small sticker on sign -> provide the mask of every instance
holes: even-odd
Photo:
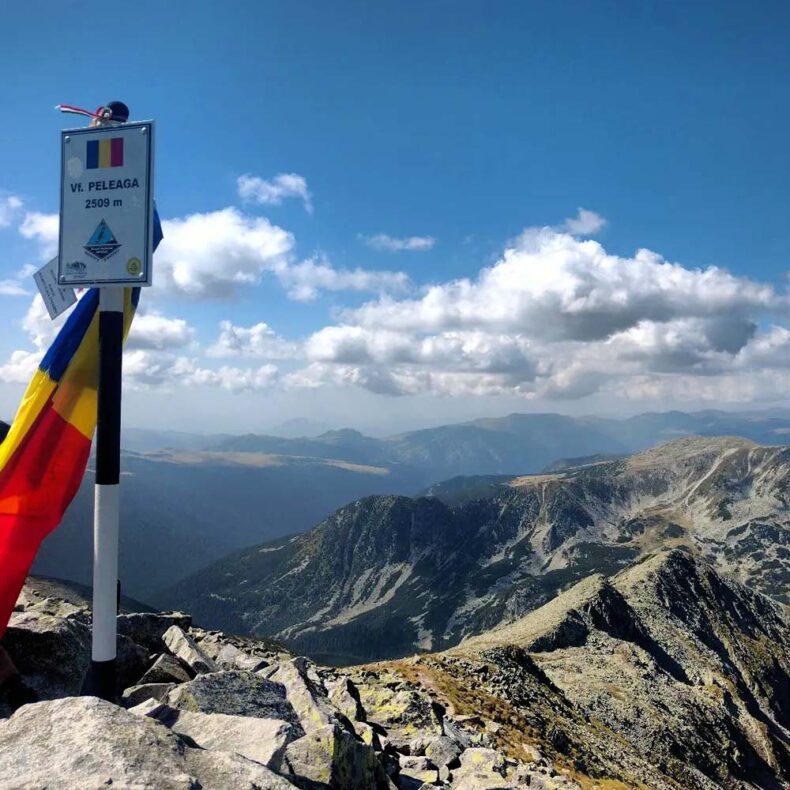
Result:
[[[34,274],[34,280],[51,319],[54,319],[78,301],[76,295],[72,288],[58,286],[58,258],[56,257]]]
[[[89,255],[98,260],[104,260],[109,258],[115,254],[121,246],[117,241],[112,231],[103,218],[94,231],[84,249]]]

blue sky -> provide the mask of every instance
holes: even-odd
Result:
[[[161,215],[173,224],[158,259],[144,318],[127,356],[127,423],[192,428],[256,431],[294,415],[380,430],[510,411],[629,412],[670,405],[686,408],[784,403],[787,387],[786,281],[790,240],[787,5],[779,3],[437,2],[58,3],[33,1],[5,5],[0,30],[0,67],[6,78],[0,117],[0,306],[5,331],[0,339],[0,415],[12,416],[30,366],[49,338],[26,271],[47,259],[57,203],[58,135],[69,120],[50,109],[61,101],[91,108],[116,97],[129,103],[134,118],[158,120],[156,193]]]

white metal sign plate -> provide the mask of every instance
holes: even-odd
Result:
[[[58,271],[58,282],[62,286],[150,285],[152,273],[153,208],[152,204],[154,121],[106,127],[65,130],[61,137],[61,163],[60,240]]]
[[[34,280],[43,300],[51,319],[55,318],[77,302],[77,298],[73,288],[67,287],[59,287],[58,282],[58,258],[53,258],[43,267],[34,273]]]

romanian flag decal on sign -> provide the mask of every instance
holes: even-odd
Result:
[[[86,169],[98,169],[114,167],[122,167],[124,163],[124,140],[121,136],[117,138],[107,138],[99,140],[91,140],[87,141],[86,161]]]

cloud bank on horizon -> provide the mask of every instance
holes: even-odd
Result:
[[[323,251],[299,257],[294,234],[247,208],[277,205],[294,198],[312,215],[314,198],[303,175],[282,173],[270,179],[244,174],[236,182],[243,209],[235,206],[163,219],[165,239],[156,255],[156,287],[147,292],[133,326],[125,358],[126,386],[139,389],[220,388],[233,392],[355,387],[385,396],[515,396],[534,401],[578,400],[597,393],[624,399],[664,398],[738,402],[784,398],[790,381],[790,331],[786,327],[788,293],[716,267],[701,269],[666,260],[657,252],[639,248],[631,257],[616,256],[591,237],[603,229],[607,220],[585,207],[555,227],[530,227],[504,245],[497,259],[470,277],[421,284],[399,269],[338,268]],[[276,281],[290,301],[313,302],[326,293],[348,296],[347,306],[328,311],[321,327],[302,336],[282,336],[265,315],[246,326],[224,317],[214,328],[196,326],[176,314],[188,305],[207,303],[227,305],[254,298],[259,284]],[[20,325],[28,346],[14,350],[0,366],[0,382],[26,384],[64,318],[50,322],[39,296],[34,297]],[[54,253],[57,244],[58,216],[29,210],[20,197],[7,194],[0,198],[0,225],[33,244],[42,262]],[[389,253],[419,254],[435,247],[434,236],[391,236],[383,232],[371,236],[357,235],[364,245]],[[11,279],[0,280],[0,299],[30,298],[29,265]]]

